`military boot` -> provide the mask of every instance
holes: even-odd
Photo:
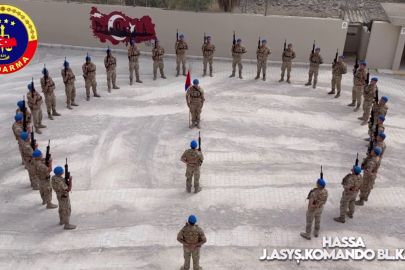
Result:
[[[258,80],[260,78],[260,74],[259,72],[255,78],[255,80]]]
[[[243,79],[243,77],[241,73],[239,73],[239,78],[242,79]]]
[[[113,85],[113,89],[119,89],[121,88],[115,85]]]
[[[368,138],[364,138],[365,141],[370,141],[370,140],[369,136]]]
[[[355,202],[355,205],[363,206],[364,204],[364,200],[365,199],[361,198],[359,200]]]
[[[311,240],[311,238],[310,234],[302,232],[301,231],[300,236],[301,236],[306,239],[309,240]]]
[[[230,78],[235,77],[235,72],[231,72],[233,73],[229,76]]]
[[[111,93],[111,88],[112,87],[108,86],[108,93]]]
[[[153,80],[156,80],[157,78],[156,74],[155,76],[154,74]]]
[[[313,89],[316,89],[316,84],[314,82],[313,87]]]
[[[360,125],[364,125],[363,126],[368,124],[367,120],[365,121]]]
[[[48,126],[46,126],[41,123],[39,123],[38,128],[45,128]]]
[[[48,117],[50,120],[54,120],[54,117],[53,119],[52,115],[50,111],[46,112],[48,113]]]
[[[197,193],[201,191],[203,189],[201,187],[195,188],[194,194],[195,193]]]
[[[326,94],[330,94],[329,95],[331,94],[335,94],[335,90],[331,90],[331,91]]]
[[[186,72],[187,71],[183,70],[183,76],[187,76]]]
[[[72,106],[80,106],[74,102],[74,99],[71,103]]]
[[[39,186],[37,185],[33,185],[33,190],[40,190]]]
[[[355,107],[357,108],[354,109],[354,113],[355,112],[359,111],[360,106],[359,105]]]
[[[139,78],[138,76],[136,79],[136,82],[141,83],[143,83]]]
[[[166,76],[165,76],[163,71],[161,71],[161,78],[166,79]]]
[[[351,103],[346,106],[349,106],[354,107],[356,105],[356,101],[354,100],[353,99],[352,103]]]
[[[88,94],[86,100],[89,101],[90,100],[90,96]]]
[[[291,77],[287,77],[287,81],[286,82],[290,84],[291,83],[290,78]]]
[[[134,80],[130,79],[130,85],[133,85],[133,81]]]
[[[280,80],[279,81],[279,82],[283,82],[284,81],[284,77],[282,76]]]
[[[314,231],[314,236],[317,237],[319,236],[319,231]]]
[[[364,118],[362,117],[358,117],[357,119],[364,121]]]
[[[38,134],[42,134],[42,132],[37,125],[36,127],[35,125],[35,132]]]
[[[57,109],[53,109],[52,111],[52,115],[55,116],[61,116],[61,114],[60,114],[55,110]]]
[[[196,126],[199,130],[201,127],[200,128],[200,123],[198,122],[197,121]]]
[[[338,92],[335,97],[335,98],[339,98],[340,96],[340,92]]]
[[[207,76],[206,75],[206,71],[204,69],[202,76],[203,77]]]
[[[213,73],[211,69],[210,72],[209,76],[212,77],[213,77]]]
[[[191,187],[186,187],[186,191],[189,193],[191,193]]]
[[[349,218],[353,219],[353,214],[352,214],[348,212],[346,214]]]
[[[53,205],[50,201],[49,203],[48,201],[47,206],[46,208],[49,209],[53,209],[58,207],[58,205],[54,204]]]
[[[179,77],[180,74],[178,70],[175,76],[175,77]]]
[[[43,199],[42,204],[42,205],[46,205],[47,204]]]
[[[338,217],[335,217],[334,219],[336,222],[345,223],[345,217],[340,217],[342,216]]]
[[[63,225],[64,223],[62,219],[60,219],[60,221],[59,225]]]
[[[65,223],[64,229],[67,230],[71,230],[76,228],[76,225],[71,224],[67,222],[68,223]]]
[[[95,97],[99,97],[97,98],[101,97],[97,92],[94,92],[93,96]]]
[[[266,74],[263,74],[263,81],[266,81]]]
[[[307,82],[305,85],[305,86],[309,86],[313,84],[311,82]]]

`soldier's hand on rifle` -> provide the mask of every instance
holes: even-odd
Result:
[[[70,181],[72,181],[72,175],[70,175],[69,178]]]
[[[259,49],[257,49],[256,52],[257,55],[259,53]]]
[[[35,150],[38,150],[38,143],[35,143]]]

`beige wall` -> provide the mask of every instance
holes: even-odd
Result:
[[[364,60],[365,60],[367,52],[368,45],[370,37],[370,33],[367,31],[367,27],[365,26],[364,26],[360,28],[360,42],[358,51],[357,55],[359,59]]]
[[[308,62],[308,57],[312,48],[313,39],[317,40],[316,45],[320,47],[325,63],[332,63],[337,47],[341,53],[344,47],[347,30],[342,28],[342,20],[336,19],[266,16],[247,14],[199,13],[193,12],[171,11],[150,8],[96,5],[99,11],[107,14],[113,11],[121,11],[128,16],[140,18],[144,15],[149,15],[155,25],[157,36],[168,53],[174,53],[174,46],[176,29],[185,34],[190,49],[189,54],[200,55],[204,32],[212,36],[212,41],[217,46],[216,57],[231,57],[230,53],[232,42],[233,30],[236,30],[236,36],[241,38],[248,52],[243,58],[256,59],[255,53],[259,36],[267,39],[272,52],[270,59],[276,61],[280,60],[284,39],[292,43],[297,55],[296,62]],[[111,45],[109,41],[103,44],[97,39],[93,37],[90,20],[90,10],[93,5],[68,3],[41,2],[14,0],[3,0],[2,3],[18,6],[30,15],[37,27],[39,42],[94,47],[105,47]],[[141,45],[141,51],[150,51],[152,48]],[[113,48],[126,49],[125,44],[120,44]]]
[[[394,71],[398,71],[400,68],[401,62],[403,61],[404,57],[404,53],[405,35],[400,33],[395,53],[394,61],[392,69]],[[400,28],[402,28],[401,26]]]
[[[347,53],[354,53],[358,52],[361,36],[361,30],[362,32],[361,25],[351,25],[351,27],[353,27],[357,28],[357,32],[356,36],[347,35],[346,38],[346,42],[344,48],[344,52]]]

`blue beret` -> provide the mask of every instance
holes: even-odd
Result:
[[[316,50],[320,51],[320,47],[317,47]]]
[[[241,42],[242,41],[239,37],[237,40],[237,42]]]
[[[388,100],[389,99],[385,96],[383,96],[380,98],[387,102]]]
[[[42,153],[40,150],[35,150],[33,153],[33,157],[36,158],[40,157]]]
[[[344,59],[345,58],[344,55],[341,55],[338,57]]]
[[[23,115],[21,114],[16,114],[14,118],[16,122],[17,121],[23,120]]]
[[[86,56],[86,62],[87,60],[90,61],[91,59],[91,57],[90,56]]]
[[[211,36],[207,36],[207,39],[211,39]]]
[[[28,132],[22,132],[20,136],[22,140],[26,140],[27,139],[29,135]]]
[[[196,149],[198,145],[196,141],[194,140],[190,143],[190,147],[194,149]]]
[[[19,100],[21,101],[18,101],[17,106],[21,108],[23,107],[23,100]]]
[[[371,80],[371,81],[375,81],[378,82],[378,78],[377,77],[373,77]]]
[[[376,148],[375,146],[374,151],[377,155],[380,155],[381,152],[381,148],[377,147]]]
[[[381,115],[378,117],[378,118],[383,121],[385,121],[385,116]]]
[[[327,186],[326,185],[326,182],[322,179],[318,179],[317,181],[317,185],[318,184],[323,187]]]
[[[110,51],[112,50],[108,48],[106,51],[106,53],[112,52]]]
[[[361,167],[357,166],[353,166],[353,169],[355,173],[360,174],[362,170],[361,171]]]
[[[130,40],[132,41],[129,43],[134,44],[137,42],[135,40]]]
[[[184,34],[180,34],[179,38],[180,36],[180,38],[184,38]]]
[[[43,69],[42,70],[42,74],[45,74],[45,71],[47,74],[48,70],[45,68]]]
[[[288,46],[292,46],[292,43],[289,43]]]
[[[262,43],[267,42],[267,41],[268,40],[264,39],[263,38]]]
[[[194,79],[193,82],[193,84],[199,84],[199,80],[198,79]]]
[[[188,219],[188,222],[191,223],[195,224],[197,221],[197,220],[196,216],[192,215],[190,215]]]
[[[160,42],[157,38],[155,41],[155,43],[159,43]]]
[[[67,61],[65,61],[64,64],[65,67],[69,66],[69,62]]]
[[[360,63],[362,64],[361,65],[367,66],[365,65],[367,65],[365,61],[364,61]]]
[[[55,175],[59,175],[63,173],[64,170],[63,169],[61,166],[57,166],[59,167],[55,167],[54,171]]]
[[[32,83],[29,83],[31,84],[27,84],[29,85],[27,86],[29,90],[32,90]]]
[[[385,133],[379,133],[379,136],[384,139],[386,138],[386,137]]]

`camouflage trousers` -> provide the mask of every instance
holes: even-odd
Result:
[[[200,173],[200,166],[194,166],[196,167],[188,166],[187,165],[186,175],[185,173],[186,179],[186,187],[189,189],[191,189],[192,185],[192,179],[194,175],[194,188],[197,189],[199,188],[200,184],[199,185]]]
[[[92,88],[93,94],[97,93],[97,85],[96,78],[94,77],[92,78],[87,78],[85,79],[85,83],[86,95],[89,96],[90,96],[90,85]]]
[[[203,69],[204,73],[206,73],[207,67],[207,63],[209,63],[209,68],[211,73],[213,70],[213,55],[209,56],[204,56],[203,59]]]
[[[50,176],[46,176],[45,178],[43,177],[39,177],[38,183],[40,188],[40,194],[43,201],[43,202],[48,203],[50,203],[52,200],[52,190],[50,180]]]
[[[312,229],[312,225],[315,218],[315,226],[314,230],[315,232],[319,232],[320,228],[320,224],[322,212],[323,210],[323,206],[319,208],[308,208],[306,215],[306,233],[309,234],[310,234]]]
[[[113,86],[116,86],[116,70],[115,68],[111,70],[107,70],[107,85],[110,89],[111,87],[111,81]]]
[[[370,100],[364,99],[363,106],[363,114],[362,119],[363,117],[364,121],[368,121],[368,120],[370,116],[372,104],[372,100]]]
[[[200,123],[201,120],[200,117],[202,110],[202,104],[200,103],[196,104],[192,103],[190,103],[190,111],[192,118],[192,122],[195,122]]]
[[[267,66],[267,59],[258,59],[257,62],[257,74],[260,75],[261,71],[263,72],[263,76],[267,75],[266,74]]]
[[[70,219],[71,211],[71,207],[70,200],[69,196],[65,197],[65,198],[61,196],[57,196],[58,201],[59,205],[59,209],[58,209],[60,221],[61,221],[66,224],[67,223],[69,223]]]
[[[33,160],[31,159],[24,159],[24,163],[27,168],[28,173],[32,188],[33,187],[37,187],[38,185],[38,181],[37,176],[35,172],[36,172],[36,165],[35,165]]]
[[[36,127],[42,123],[42,109],[40,108],[38,109],[31,109],[32,118],[33,118],[34,127]]]
[[[352,101],[355,102],[357,101],[357,107],[361,107],[360,106],[362,102],[363,86],[354,85],[352,91]]]
[[[344,219],[348,208],[349,208],[348,214],[353,215],[355,211],[355,202],[358,192],[354,193],[348,192],[343,191],[342,196],[340,203],[340,216]]]
[[[176,57],[176,65],[177,63],[176,70],[178,72],[180,72],[180,64],[182,64],[182,69],[184,73],[186,70],[186,54],[177,54]]]
[[[369,196],[371,192],[372,186],[374,185],[376,177],[376,175],[372,176],[373,175],[366,175],[364,176],[363,177],[363,181],[362,185],[360,189],[360,199],[364,199],[362,200],[368,199]]]
[[[156,76],[157,74],[157,70],[158,68],[160,69],[160,73],[163,77],[164,73],[164,64],[163,60],[157,60],[153,62],[153,75]]]
[[[139,60],[135,60],[137,61],[129,61],[129,66],[130,80],[133,80],[133,74],[135,70],[136,80],[139,80]]]
[[[20,141],[21,140],[17,140],[18,145],[20,154],[23,160],[23,154],[22,145]]]
[[[332,79],[331,84],[332,91],[335,91],[335,87],[337,89],[337,93],[340,94],[341,90],[341,86],[342,76],[336,75],[332,75]]]
[[[53,93],[44,94],[45,98],[45,103],[47,107],[47,111],[48,113],[52,111],[50,110],[55,110],[56,104],[55,95],[53,91],[51,92]]]
[[[184,270],[188,270],[190,269],[191,257],[193,258],[193,269],[196,270],[201,270],[203,269],[199,266],[200,254],[200,247],[197,247],[193,249],[189,249],[186,245],[183,245],[184,257],[185,260],[184,265]]]
[[[292,69],[292,63],[290,62],[283,62],[281,68],[281,77],[284,78],[286,68],[287,70],[287,79],[291,78],[290,77],[290,73]]]
[[[312,77],[314,77],[313,84],[315,85],[317,84],[319,68],[314,67],[310,67],[309,71],[308,75],[309,73],[308,83],[312,83]]]
[[[72,84],[67,84],[65,85],[65,89],[67,104],[70,104],[70,102],[74,102],[76,95],[76,91],[74,83]]]
[[[242,73],[243,65],[242,63],[242,59],[241,58],[233,57],[232,68],[232,74],[235,74],[236,70],[236,65],[238,65],[238,70],[240,76]]]

